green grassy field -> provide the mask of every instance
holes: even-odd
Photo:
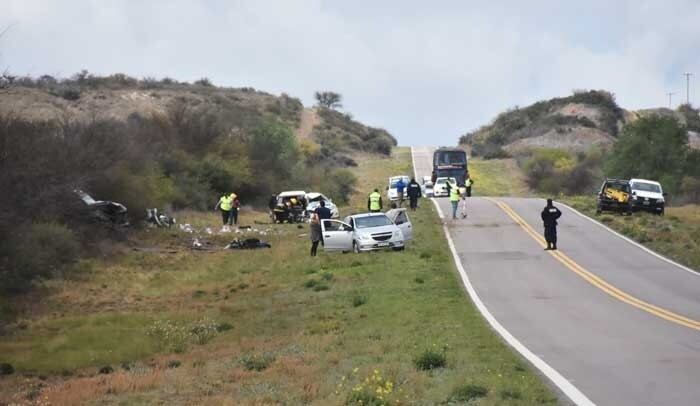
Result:
[[[527,196],[530,194],[521,173],[514,160],[510,159],[488,160],[474,158],[469,160],[469,168],[470,176],[474,179],[473,196]]]
[[[19,318],[11,334],[0,337],[0,362],[11,362],[19,372],[0,380],[0,402],[40,401],[44,404],[141,404],[145,403],[194,404],[469,404],[489,405],[554,404],[557,400],[536,374],[491,331],[463,292],[433,205],[426,200],[412,217],[416,238],[405,251],[361,254],[322,253],[318,258],[310,258],[307,226],[258,224],[266,221],[265,213],[242,212],[242,222],[267,231],[263,237],[273,245],[272,250],[242,251],[190,251],[192,235],[175,230],[149,230],[132,237],[113,258],[88,261],[68,280],[50,283],[30,312]],[[389,174],[412,173],[409,149],[401,148],[390,158],[358,157],[358,192],[344,213],[363,210],[370,189],[383,187]],[[179,220],[200,228],[218,224],[217,213],[180,213]],[[203,240],[219,248],[233,237],[203,235]]]

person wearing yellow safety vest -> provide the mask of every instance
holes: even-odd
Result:
[[[223,226],[226,227],[229,223],[231,215],[231,211],[233,207],[233,203],[235,194],[231,193],[231,194],[221,196],[221,197],[215,207],[215,210],[221,210]]]
[[[460,200],[460,192],[456,182],[452,183],[448,182],[447,184],[449,195],[449,199],[452,206],[452,218],[457,220],[457,215],[456,217],[459,202]]]
[[[465,180],[466,193],[466,197],[471,197],[471,192],[472,186],[474,182],[470,175],[468,173]]]
[[[367,205],[368,211],[373,212],[379,212],[381,211],[383,206],[382,203],[381,194],[380,194],[378,189],[375,189],[369,196]]]

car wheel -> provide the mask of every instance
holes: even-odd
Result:
[[[359,254],[361,252],[359,246],[356,241],[353,241],[353,252],[357,254]]]
[[[400,246],[402,247],[393,247],[392,249],[395,251],[403,251],[405,248],[405,246]]]

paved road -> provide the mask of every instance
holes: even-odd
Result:
[[[469,200],[469,217],[464,220],[446,220],[458,254],[476,292],[493,316],[519,341],[557,371],[594,403],[600,405],[700,405],[700,275],[677,267],[639,248],[563,206],[559,230],[559,245],[562,257],[542,250],[542,245],[518,222],[525,222],[541,233],[539,214],[545,203],[542,199],[504,198],[489,199],[476,197]],[[429,148],[414,148],[414,160],[418,176],[429,175],[433,151]],[[437,200],[446,218],[451,213],[448,200],[443,198]],[[507,214],[508,207],[515,213]]]

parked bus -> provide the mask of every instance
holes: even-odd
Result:
[[[460,185],[464,184],[468,171],[466,151],[456,148],[440,148],[434,151],[433,160],[432,182],[435,183],[436,179],[440,177],[454,177]]]

